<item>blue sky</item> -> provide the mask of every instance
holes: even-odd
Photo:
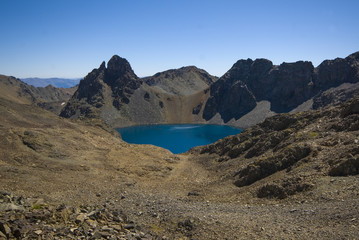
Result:
[[[316,66],[326,59],[345,57],[354,52],[359,51],[359,0],[326,1],[316,0],[285,1],[279,0],[265,1],[253,0],[249,1],[233,0],[202,1],[198,0],[96,0],[0,0],[0,74],[10,75],[21,78],[28,77],[63,77],[72,78],[83,77],[94,68],[98,67],[102,61],[107,61],[115,54],[127,59],[138,76],[148,76],[168,69],[191,65],[195,65],[206,70],[213,75],[222,76],[238,59],[257,58],[268,58],[276,64],[301,60],[310,60]]]

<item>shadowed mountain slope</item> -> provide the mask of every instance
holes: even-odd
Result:
[[[345,83],[359,83],[359,51],[344,59],[340,58],[333,60],[327,60],[322,63],[315,69],[311,62],[305,62],[301,61],[293,63],[284,63],[278,66],[273,65],[271,61],[264,59],[250,60],[238,60],[229,71],[210,87],[210,97],[206,103],[203,115],[203,119],[210,120],[218,113],[225,124],[232,119],[237,120],[255,108],[256,102],[265,101],[270,102],[270,111],[277,113],[281,113],[288,112],[296,108],[300,105],[327,90]]]

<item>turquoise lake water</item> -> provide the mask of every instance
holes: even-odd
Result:
[[[129,143],[142,144],[150,144],[165,148],[176,154],[188,151],[190,148],[201,145],[207,145],[227,136],[231,135],[235,135],[241,132],[241,129],[228,126],[216,125],[190,124],[180,124],[176,125],[152,125],[136,126],[116,129],[121,135],[123,140]]]

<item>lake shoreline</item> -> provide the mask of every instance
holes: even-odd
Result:
[[[220,139],[230,135],[235,135],[241,133],[242,129],[225,125],[199,124],[152,124],[148,125],[140,125],[116,129],[121,135],[123,140],[129,143],[136,144],[150,144],[168,149],[175,154],[183,153],[194,147],[213,143]]]

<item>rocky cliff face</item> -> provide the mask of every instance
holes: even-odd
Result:
[[[209,120],[213,117],[218,113],[220,114],[224,122],[228,122],[233,117],[237,119],[246,114],[256,106],[256,101],[254,95],[250,92],[245,84],[241,81],[231,81],[230,75],[225,75],[221,80],[211,86],[210,90],[211,94],[210,98],[208,100],[204,109],[203,116],[204,119]]]
[[[338,58],[334,60],[326,60],[315,69],[311,62],[300,61],[293,63],[284,63],[278,66],[273,65],[269,60],[264,59],[250,60],[238,60],[229,71],[210,87],[210,96],[205,106],[203,114],[204,119],[209,120],[219,113],[225,123],[232,119],[237,120],[255,107],[257,102],[265,100],[270,102],[272,111],[278,113],[288,112],[299,106],[299,105],[326,90],[333,87],[337,87],[344,83],[355,83],[359,82],[359,51],[344,59]]]
[[[325,90],[330,88],[335,87],[343,83],[354,83],[358,82],[359,76],[359,51],[350,55],[346,59],[341,58],[337,58],[333,60],[327,60],[320,64],[315,70],[315,75],[314,88],[316,91]]]

